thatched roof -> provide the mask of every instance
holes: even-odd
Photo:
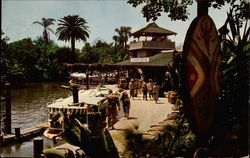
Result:
[[[153,66],[158,67],[163,67],[168,66],[168,65],[172,60],[173,56],[173,52],[163,52],[165,53],[160,53],[153,56],[147,57],[149,58],[149,62],[132,62],[129,60],[128,60],[114,64],[114,65],[121,66],[146,66],[155,67]]]
[[[155,22],[148,24],[147,26],[131,34],[131,36],[137,37],[144,36],[149,36],[153,37],[154,36],[163,36],[174,35],[178,34],[174,32],[158,26]]]
[[[64,66],[69,68],[76,67],[85,67],[92,68],[90,67],[95,68],[97,68],[104,67],[112,65],[113,64],[105,64],[91,63],[92,64],[88,63],[79,63],[67,64],[68,63],[64,64]]]
[[[127,60],[113,64],[96,64],[98,63],[93,64],[79,63],[69,64],[65,64],[63,65],[69,68],[80,67],[97,68],[102,68],[107,67],[112,68],[136,66],[141,66],[158,67],[164,67],[168,66],[171,62],[173,57],[173,50],[170,50],[157,54],[153,56],[147,57],[149,58],[149,62],[131,62],[131,59]],[[179,53],[180,53],[183,51],[181,50],[176,51]]]

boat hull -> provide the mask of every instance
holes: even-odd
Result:
[[[60,145],[64,143],[65,143],[61,138],[59,135],[59,131],[58,133],[56,132],[51,132],[51,129],[48,129],[44,131],[43,136],[45,139],[44,138],[46,146],[45,148],[52,148]]]

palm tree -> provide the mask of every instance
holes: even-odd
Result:
[[[47,50],[47,45],[49,41],[49,31],[53,33],[55,32],[50,28],[49,27],[50,25],[54,25],[54,23],[55,19],[51,18],[42,18],[42,19],[41,23],[40,21],[36,21],[32,23],[34,24],[38,24],[42,26],[43,28],[43,32],[42,36],[44,43],[44,53],[40,55],[40,62],[44,63],[42,62],[44,62]],[[48,58],[47,61],[48,59],[48,64],[47,64],[48,66],[50,62]]]
[[[128,45],[127,44],[129,36],[131,33],[131,27],[128,27],[125,26],[121,27],[121,29],[123,33],[124,39],[124,46],[125,50],[128,50]]]
[[[123,49],[123,42],[124,40],[121,29],[117,28],[116,27],[115,32],[117,32],[118,35],[114,35],[113,38],[113,39],[115,42],[118,48]]]
[[[69,15],[62,18],[60,19],[56,33],[58,35],[58,39],[66,42],[69,41],[71,42],[71,49],[72,53],[75,53],[75,41],[77,40],[81,40],[85,42],[87,41],[87,38],[89,38],[89,32],[86,20],[83,18],[79,17],[79,15]]]
[[[42,26],[44,30],[43,31],[43,38],[45,42],[45,44],[47,44],[49,40],[49,31],[53,33],[54,33],[52,29],[48,27],[51,25],[55,25],[54,24],[55,19],[51,18],[42,18],[42,21],[41,22],[37,21],[33,22],[33,24],[38,24]]]
[[[121,26],[120,28],[116,28],[115,31],[115,33],[116,31],[118,35],[113,36],[113,40],[115,41],[116,46],[119,46],[117,47],[125,52],[125,57],[123,54],[122,56],[123,60],[127,59],[129,57],[128,44],[127,45],[128,39],[129,34],[130,36],[131,31],[131,27],[125,26]]]
[[[119,36],[115,35],[114,34],[113,39],[115,42],[115,51],[117,51],[117,47],[119,43]]]

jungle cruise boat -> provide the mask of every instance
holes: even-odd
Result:
[[[103,78],[103,76],[96,74],[88,75],[85,73],[73,72],[75,73],[71,73],[70,76],[70,82],[69,80],[70,85],[74,86],[75,85],[80,85],[78,86],[86,85],[87,83],[91,85],[97,85],[101,83]]]
[[[91,126],[91,121],[89,121],[89,115],[93,114],[94,113],[104,113],[106,105],[106,102],[99,104],[99,101],[103,99],[108,95],[108,91],[109,89],[105,87],[99,87],[99,86],[94,89],[84,90],[79,90],[78,93],[79,100],[76,104],[75,102],[74,104],[75,100],[72,95],[67,98],[61,98],[56,100],[51,104],[47,106],[48,119],[49,127],[44,133],[45,140],[50,148],[61,144],[64,142],[60,136],[61,132],[65,129],[64,124],[65,126],[65,121],[72,119],[77,119],[83,124],[87,127]]]

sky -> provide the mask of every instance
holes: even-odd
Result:
[[[115,29],[124,26],[129,26],[132,28],[131,32],[134,32],[144,27],[152,21],[148,22],[146,20],[141,12],[142,6],[135,8],[131,5],[126,3],[126,0],[2,0],[2,30],[9,39],[9,43],[15,41],[30,37],[33,40],[42,35],[43,28],[37,24],[33,24],[34,21],[41,21],[42,18],[53,18],[57,20],[68,15],[78,15],[86,20],[89,27],[90,35],[89,39],[86,41],[93,45],[99,40],[101,40],[109,43],[113,42],[112,37],[116,34]],[[184,43],[186,33],[191,22],[197,15],[197,5],[195,0],[193,5],[189,7],[189,19],[185,21],[171,21],[167,14],[165,13],[155,21],[158,26],[168,29],[177,33],[177,35],[169,36],[170,39],[176,43],[176,46],[181,45]],[[225,6],[221,9],[213,9],[209,8],[209,14],[215,22],[217,29],[223,25],[226,19],[226,14],[228,10],[228,6]],[[57,40],[57,36],[51,33],[50,34],[50,39],[54,40],[59,46],[70,46],[69,42],[67,43]],[[76,48],[80,49],[84,46],[84,42],[81,41],[76,43]],[[55,25],[49,27],[56,32],[58,22],[56,20]]]

